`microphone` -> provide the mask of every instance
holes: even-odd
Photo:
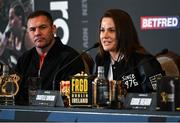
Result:
[[[80,56],[84,53],[92,49],[99,47],[100,43],[99,45],[99,42],[96,43],[91,47],[87,49],[80,54]]]
[[[168,53],[170,51],[166,48],[162,50],[160,50],[162,51],[158,53],[154,56],[156,57],[160,55],[162,55]]]
[[[69,62],[55,72],[53,79],[53,90],[55,90],[55,80],[58,73],[69,66],[70,65],[74,63],[79,57],[81,57],[82,54],[86,53],[86,52],[91,50],[92,49],[99,47],[100,43],[99,45],[99,42],[96,43],[92,46],[81,53]],[[58,66],[58,68],[59,68],[59,67]]]

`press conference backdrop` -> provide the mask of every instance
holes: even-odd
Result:
[[[28,7],[32,9],[32,11],[36,10],[41,9],[49,11],[52,15],[54,20],[54,24],[58,27],[58,31],[57,35],[61,38],[63,43],[71,46],[79,51],[87,49],[93,45],[94,43],[98,41],[98,30],[100,17],[101,17],[105,10],[113,8],[117,8],[122,9],[128,12],[131,16],[135,25],[141,42],[146,49],[153,54],[159,53],[162,49],[166,48],[180,55],[180,9],[179,4],[180,6],[180,0],[21,0],[24,4],[24,1],[28,1],[29,5]],[[88,52],[94,57],[98,49]]]

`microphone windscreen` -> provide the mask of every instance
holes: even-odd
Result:
[[[169,52],[170,51],[166,48],[162,50],[160,51],[162,52],[157,53],[155,56],[163,55]]]
[[[99,42],[98,42],[94,44],[93,48],[95,48],[99,47],[100,43],[99,45]]]
[[[166,48],[162,50],[161,53],[161,54],[165,54],[168,53],[168,49]]]

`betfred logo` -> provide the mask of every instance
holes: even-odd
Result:
[[[156,29],[167,29],[180,28],[179,16],[144,16],[140,17],[141,30],[145,30]]]

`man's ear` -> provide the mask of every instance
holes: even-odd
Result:
[[[57,29],[55,25],[53,25],[53,32],[55,36],[57,32]]]

